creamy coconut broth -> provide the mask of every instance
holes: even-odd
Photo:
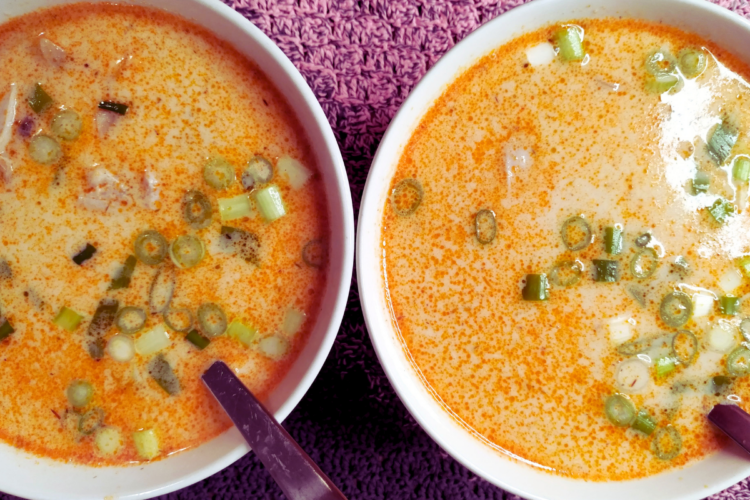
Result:
[[[217,358],[227,362],[257,396],[264,399],[284,375],[312,330],[325,284],[328,236],[326,199],[311,150],[293,112],[259,68],[205,30],[164,12],[131,6],[75,4],[29,14],[0,26],[0,152],[0,241],[0,406],[3,416],[0,439],[43,456],[87,464],[114,464],[157,459],[199,444],[223,432],[231,424],[200,381],[200,375]]]
[[[628,20],[584,20],[529,33],[490,53],[458,78],[433,105],[404,148],[385,206],[382,233],[384,286],[395,323],[416,370],[447,410],[494,448],[552,472],[592,480],[620,480],[645,476],[688,463],[713,452],[727,443],[705,418],[716,403],[747,405],[750,394],[750,305],[747,301],[750,245],[748,202],[750,102],[746,68],[719,46],[673,28]]]

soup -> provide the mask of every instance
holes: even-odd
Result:
[[[293,111],[259,68],[205,30],[166,12],[134,6],[76,4],[35,12],[0,26],[0,165],[2,172],[0,239],[0,407],[4,416],[0,440],[38,455],[85,464],[119,464],[157,459],[200,444],[225,431],[231,424],[199,378],[215,359],[225,360],[261,400],[281,381],[311,332],[326,283],[328,228],[327,202],[311,149]]]
[[[719,46],[675,28],[627,19],[576,20],[526,34],[488,54],[455,80],[425,115],[406,144],[392,180],[382,222],[384,292],[396,327],[416,371],[440,404],[463,425],[500,452],[556,474],[594,481],[635,479],[699,460],[727,443],[705,416],[716,403],[745,405],[750,395],[750,307],[747,303],[750,242],[747,198],[750,167],[748,68]]]

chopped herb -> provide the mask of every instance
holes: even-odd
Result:
[[[84,249],[79,252],[73,257],[73,261],[79,266],[83,264],[87,260],[91,259],[97,250],[93,245],[87,243]]]
[[[130,107],[126,104],[110,101],[101,101],[98,106],[100,109],[113,112],[121,115],[125,115]]]
[[[611,260],[595,259],[593,260],[594,280],[598,282],[617,282],[619,279],[619,262]]]

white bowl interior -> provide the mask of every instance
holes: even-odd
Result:
[[[619,482],[589,482],[556,476],[511,458],[503,450],[493,448],[467,426],[459,424],[437,401],[422,382],[418,369],[410,361],[401,337],[391,320],[391,313],[384,297],[381,269],[383,250],[380,238],[380,227],[389,184],[406,143],[424,114],[452,81],[475,62],[493,49],[522,34],[552,23],[577,18],[620,16],[664,22],[701,35],[729,49],[745,61],[750,62],[750,23],[729,11],[700,0],[534,0],[491,21],[458,44],[435,65],[422,80],[403,105],[387,130],[374,159],[366,184],[358,222],[357,269],[360,296],[367,326],[379,359],[391,383],[412,415],[441,447],[474,472],[500,487],[529,499],[580,500],[630,500],[634,498],[658,498],[662,500],[698,500],[732,485],[750,474],[750,461],[739,447],[734,446],[688,467],[639,480]]]
[[[331,237],[329,276],[317,323],[301,354],[277,388],[270,395],[266,405],[279,422],[285,419],[305,394],[320,370],[336,337],[347,301],[353,264],[354,230],[351,196],[343,161],[331,128],[317,100],[302,76],[276,45],[258,29],[235,11],[216,0],[137,0],[125,3],[152,6],[176,13],[213,31],[258,65],[286,98],[306,132],[324,180],[328,200]],[[194,483],[226,467],[250,450],[235,427],[214,439],[198,447],[157,462],[137,466],[97,468],[60,463],[30,455],[0,442],[0,490],[17,496],[45,499],[99,499],[103,498],[140,499],[167,493]],[[75,2],[75,0],[0,0],[0,22],[42,7]]]

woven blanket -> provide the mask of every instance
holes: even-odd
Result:
[[[348,173],[356,216],[370,163],[384,131],[405,98],[428,69],[455,44],[484,23],[525,1],[522,0],[224,0],[274,40],[302,73],[320,101],[340,145]],[[413,420],[391,388],[375,355],[361,314],[355,275],[344,320],[332,352],[308,394],[283,425],[350,500],[369,499],[521,500],[474,475],[441,450]],[[232,466],[186,489],[161,497],[165,499],[284,499],[283,495],[252,452]],[[713,500],[750,500],[750,483],[746,480],[709,499]],[[713,0],[719,4],[750,18],[750,0]]]

